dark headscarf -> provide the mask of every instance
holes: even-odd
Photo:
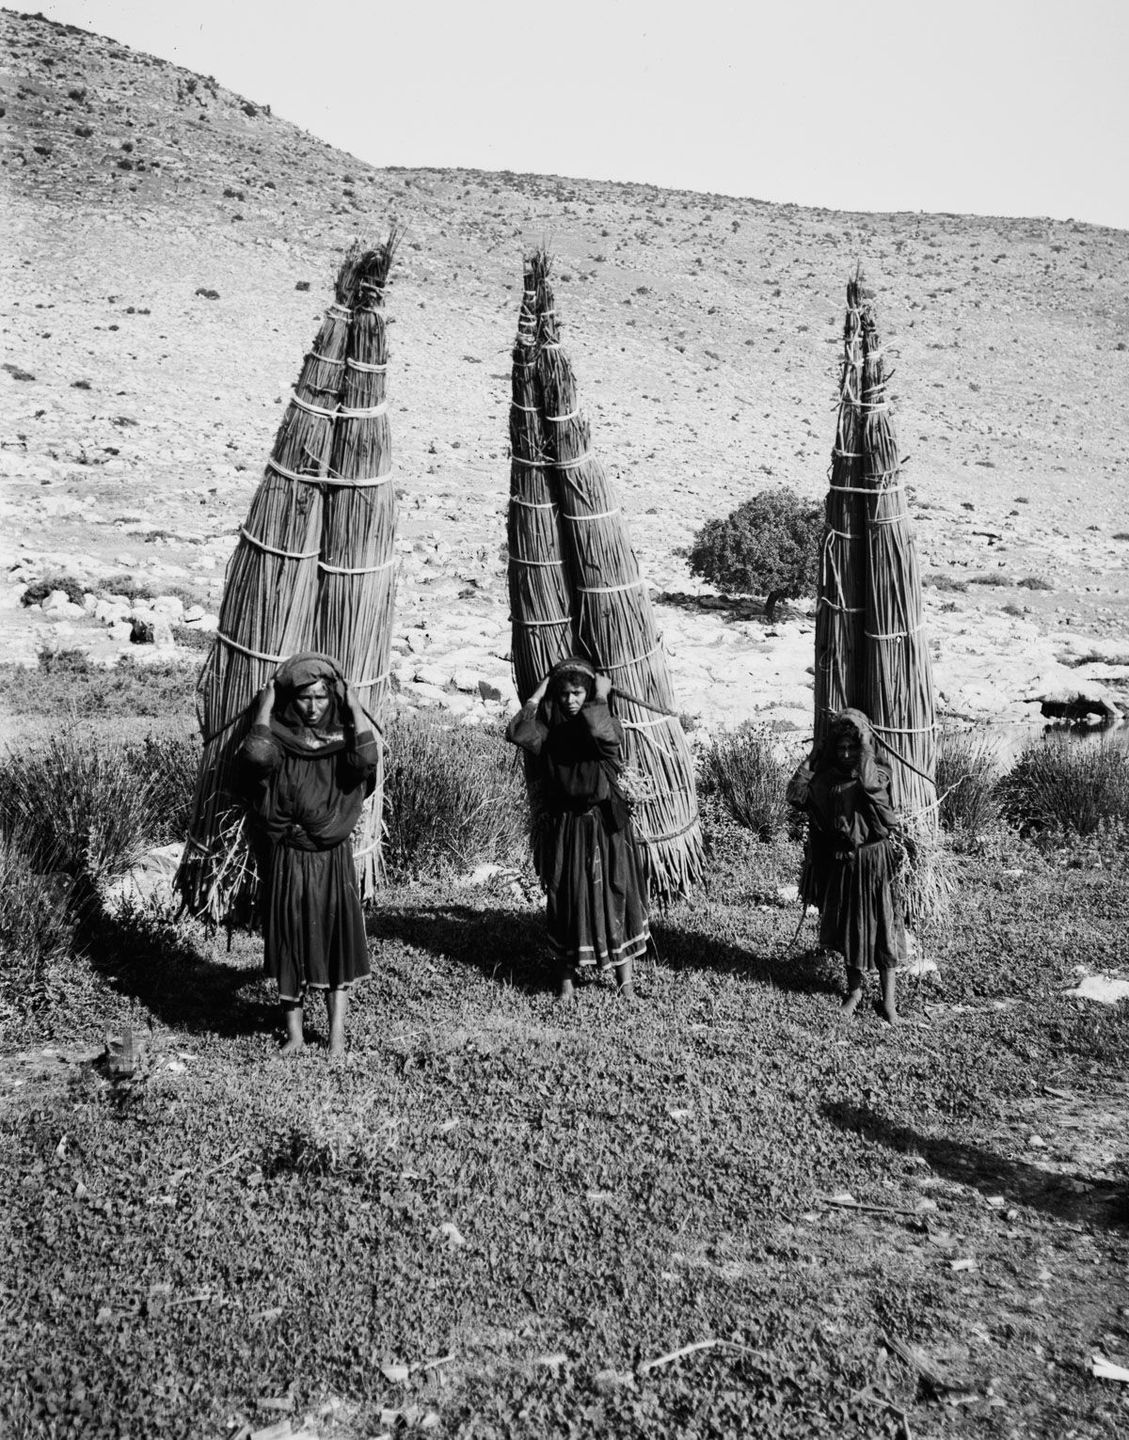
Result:
[[[593,666],[581,657],[569,656],[554,664],[549,674],[549,694],[554,697],[562,685],[566,683],[583,685],[586,691],[586,698],[590,701],[595,691],[596,672]]]
[[[291,728],[306,729],[305,723],[292,707],[292,703],[300,691],[319,681],[325,681],[329,690],[330,704],[323,719],[315,729],[320,732],[339,729],[343,719],[343,673],[337,660],[323,653],[308,651],[293,655],[280,666],[275,676],[276,696],[274,710],[274,717]]]

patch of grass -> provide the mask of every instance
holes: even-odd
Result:
[[[37,872],[57,871],[95,885],[127,868],[141,852],[150,833],[153,782],[132,763],[130,752],[124,747],[65,732],[42,744],[25,746],[0,758],[0,830],[15,838]]]
[[[940,805],[939,817],[942,827],[955,835],[968,839],[989,832],[1000,820],[1000,803],[997,791],[1000,769],[995,753],[983,737],[968,731],[951,731],[942,734],[937,758],[936,782]]]
[[[931,587],[942,592],[951,593],[963,593],[968,590],[969,581],[962,578],[955,577],[944,572],[938,572],[928,575],[924,582]]]
[[[0,832],[0,1011],[22,1014],[41,1001],[51,964],[64,956],[71,946],[74,924],[68,903],[69,883],[37,871],[16,837]]]
[[[201,629],[198,625],[179,623],[171,625],[173,637],[176,643],[184,648],[205,653],[210,653],[214,641],[214,632]]]
[[[524,786],[514,748],[505,743],[499,730],[452,726],[418,713],[396,716],[385,730],[388,753],[385,776],[386,861],[391,873],[414,875],[456,867],[462,870],[480,861],[510,862],[521,856],[528,844]]]
[[[194,694],[197,669],[194,663],[179,660],[143,665],[125,655],[112,670],[93,665],[82,650],[40,651],[38,669],[0,664],[0,679],[7,708],[17,715],[68,716],[80,719],[194,717]]]
[[[1014,766],[1003,778],[998,786],[1003,815],[1024,834],[1036,834],[1055,844],[1063,835],[1090,836],[1106,831],[1111,847],[1122,848],[1129,844],[1129,750],[1106,740],[1077,740],[1065,736],[1034,742],[1023,750]]]
[[[701,752],[699,764],[699,786],[703,798],[717,797],[727,816],[762,840],[770,840],[785,828],[787,817],[785,792],[791,769],[780,756],[777,737],[762,726],[747,723],[735,732],[713,739]]]
[[[99,587],[104,593],[122,596],[133,602],[140,600],[151,600],[156,598],[156,592],[147,584],[138,580],[130,573],[122,572],[110,576]]]
[[[913,1370],[880,1353],[887,1332],[921,1349],[967,1391],[960,1433],[996,1434],[995,1396],[1011,1397],[1025,1435],[1100,1440],[1123,1429],[1124,1396],[1091,1380],[1085,1362],[1105,1334],[1122,1348],[1129,1332],[1094,1283],[1123,1262],[1122,1177],[1102,1161],[1129,1051],[1129,1019],[1061,995],[1080,957],[1117,944],[1129,919],[1129,876],[1124,869],[1066,875],[1023,847],[1004,864],[962,862],[962,906],[936,953],[945,988],[903,986],[909,1026],[891,1033],[866,1013],[846,1032],[836,1024],[839,968],[788,944],[795,918],[748,904],[749,884],[773,856],[751,841],[723,880],[655,923],[664,963],[640,976],[641,1003],[625,1009],[606,985],[582,986],[574,1013],[554,1007],[537,961],[540,909],[418,884],[386,893],[379,915],[379,964],[351,1002],[351,1064],[331,1068],[317,1045],[288,1068],[272,1059],[256,946],[239,941],[231,957],[188,931],[131,917],[101,941],[87,1015],[149,1036],[148,1060],[127,1084],[55,1058],[13,1090],[0,1120],[0,1204],[19,1240],[19,1303],[0,1308],[0,1427],[15,1434],[83,1435],[105,1413],[123,1435],[202,1434],[277,1421],[263,1398],[286,1396],[295,1427],[356,1436],[418,1426],[461,1439],[767,1435],[777,1440],[890,1440],[948,1422]],[[706,1338],[726,1342],[658,1365],[649,1363]],[[321,1007],[310,1007],[311,1041],[325,1040]],[[905,1414],[905,1422],[863,1393],[870,1387]],[[845,1191],[873,1212],[829,1204]],[[949,1260],[968,1256],[977,1267],[954,1275]],[[442,1355],[442,1375],[412,1363]]]
[[[1055,588],[1052,583],[1039,576],[1028,576],[1020,579],[1016,582],[1019,587],[1034,591],[1050,591]]]

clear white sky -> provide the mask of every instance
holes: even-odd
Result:
[[[837,208],[1049,215],[1129,228],[1129,0],[864,0],[858,7],[838,0],[582,0],[280,0],[4,0],[8,7],[79,25],[204,74],[374,164],[461,166],[640,181]]]

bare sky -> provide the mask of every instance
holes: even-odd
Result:
[[[335,5],[262,0],[7,0],[8,6],[81,26],[205,74],[370,163],[516,170],[637,181],[844,209],[941,211],[1067,217],[1129,229],[1129,0],[871,0],[856,9],[837,0],[694,0],[675,6],[656,0],[572,0],[556,5],[518,0],[338,0]]]

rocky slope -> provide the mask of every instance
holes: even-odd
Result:
[[[915,214],[847,214],[630,185],[504,173],[379,169],[326,146],[253,99],[87,32],[3,11],[3,314],[10,342],[0,383],[6,420],[0,466],[7,575],[0,621],[7,656],[30,661],[44,644],[119,653],[122,621],[19,606],[22,585],[56,569],[97,593],[122,573],[215,611],[225,565],[344,245],[383,235],[393,218],[408,228],[391,289],[393,432],[401,488],[398,677],[401,695],[474,715],[509,695],[504,558],[508,368],[523,246],[548,237],[558,257],[558,299],[598,449],[616,478],[657,603],[684,709],[727,723],[758,716],[788,728],[809,723],[811,619],[801,608],[769,630],[750,605],[722,605],[689,578],[682,552],[697,526],[770,484],[821,494],[831,445],[844,280],[859,260],[877,291],[897,366],[896,416],[911,483],[943,704],[951,715],[1019,718],[1029,697],[1080,682],[1121,706],[1128,692],[1129,233],[1069,222]]]

